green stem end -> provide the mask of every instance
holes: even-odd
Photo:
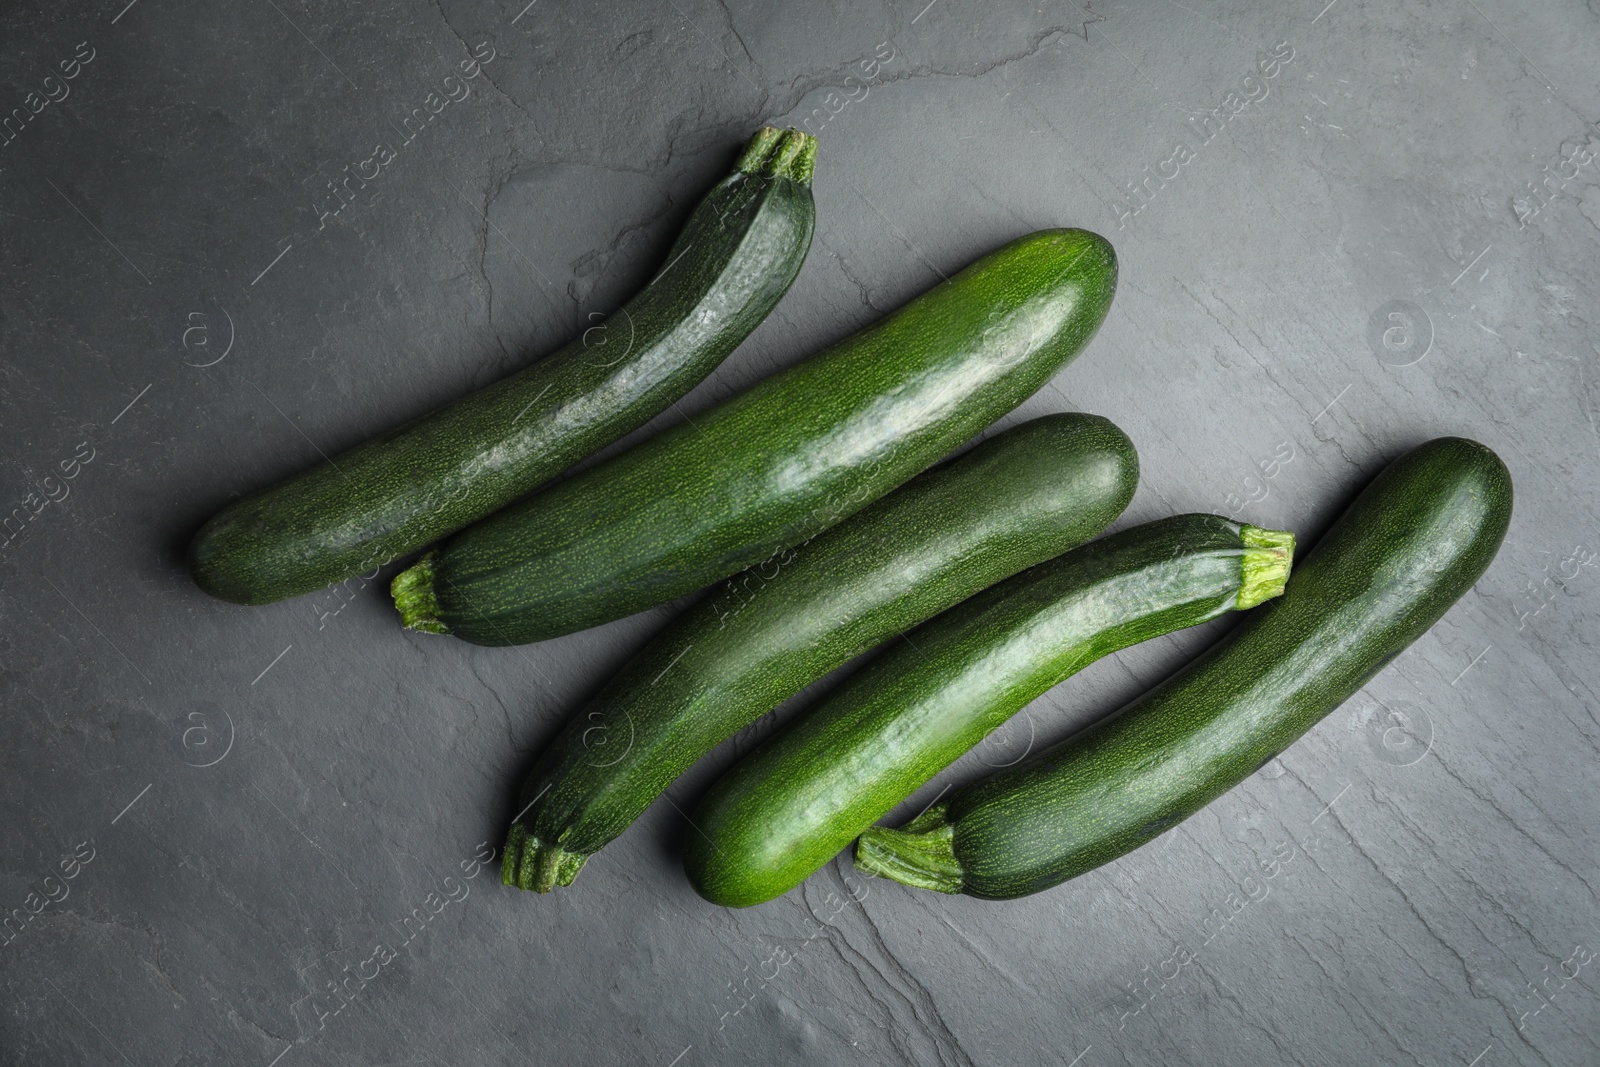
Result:
[[[558,846],[544,845],[520,821],[512,824],[503,853],[502,884],[546,894],[557,886],[569,886],[588,859],[586,855],[566,851]]]
[[[438,550],[430,550],[414,565],[398,574],[391,583],[390,591],[404,628],[439,634],[449,634],[449,629],[440,619],[440,607],[435,594],[435,561]]]
[[[1290,572],[1295,545],[1295,537],[1292,532],[1264,529],[1241,523],[1240,536],[1245,548],[1242,560],[1242,581],[1236,604],[1237,610],[1246,610],[1282,594]]]
[[[816,138],[799,130],[764,127],[754,135],[736,164],[736,169],[747,174],[764,177],[784,177],[807,186],[811,185],[814,172],[817,143]]]
[[[865,831],[858,840],[854,861],[857,869],[873,876],[887,878],[912,887],[953,894],[962,891],[962,871],[953,851],[953,825],[946,820],[946,806],[940,805],[927,811],[898,830],[874,826]]]

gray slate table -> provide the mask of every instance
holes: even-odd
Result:
[[[760,5],[689,0],[616,6],[453,0],[378,5],[97,2],[10,6],[0,20],[0,337],[6,541],[0,555],[0,671],[4,695],[0,1061],[18,1064],[751,1064],[1592,1064],[1600,1061],[1596,797],[1597,269],[1600,265],[1600,6],[1578,3],[1169,0],[1151,3]],[[756,126],[772,120],[819,134],[817,240],[791,295],[725,366],[639,439],[863,326],[990,248],[1033,228],[1081,224],[1111,236],[1123,262],[1118,302],[1093,348],[1005,423],[1070,408],[1109,415],[1139,444],[1145,479],[1122,524],[1208,509],[1315,537],[1385,460],[1432,435],[1471,435],[1498,450],[1517,478],[1517,510],[1502,554],[1471,595],[1348,705],[1223,800],[1132,856],[1047,894],[1001,906],[860,880],[844,859],[775,904],[737,914],[704,905],[681,877],[682,810],[757,734],[726,745],[562,891],[544,899],[500,888],[492,862],[521,770],[569,712],[672,608],[525,649],[486,649],[397,629],[380,581],[254,610],[211,601],[186,580],[181,546],[216,507],[550,351],[649,279],[684,216]],[[1106,660],[1043,700],[908,805],[1111,711],[1218,636],[1186,632]]]

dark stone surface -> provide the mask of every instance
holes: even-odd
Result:
[[[1595,4],[1123,2],[1045,6],[672,3],[598,8],[565,3],[113,3],[10,6],[0,20],[0,249],[4,509],[26,509],[0,553],[0,667],[6,711],[0,904],[19,916],[0,950],[0,1060],[18,1064],[776,1063],[1577,1065],[1596,1062],[1595,715],[1597,348],[1600,176]],[[1002,906],[857,880],[844,860],[773,905],[731,914],[696,898],[675,859],[686,807],[749,736],[700,766],[565,890],[542,899],[500,888],[493,868],[464,881],[479,841],[498,846],[518,775],[540,743],[668,609],[527,649],[487,649],[399,631],[380,584],[251,610],[208,600],[184,576],[181,545],[216,507],[554,348],[649,277],[685,213],[762,121],[806,125],[820,136],[817,240],[796,286],[769,322],[684,404],[689,413],[853,330],[1000,242],[1038,226],[1085,225],[1111,235],[1123,260],[1119,300],[1092,350],[1008,421],[1074,407],[1113,417],[1140,445],[1145,481],[1123,524],[1184,510],[1216,510],[1314,537],[1386,458],[1434,434],[1466,434],[1497,448],[1517,477],[1518,508],[1505,549],[1475,591],[1360,695],[1238,790],[1140,852],[1054,892]],[[1030,708],[1017,733],[1046,741],[1114,708],[1215,636],[1188,632],[1106,660]],[[337,216],[328,186],[381,145],[395,157]],[[403,125],[474,51],[493,56],[435,119]],[[982,771],[975,753],[911,802]]]

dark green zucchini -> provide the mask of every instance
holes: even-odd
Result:
[[[919,627],[737,765],[711,789],[690,818],[684,866],[697,892],[714,903],[737,907],[763,903],[797,886],[886,813],[1038,696],[1104,655],[1135,643],[1248,608],[1281,593],[1293,552],[1293,535],[1232,522],[1217,515],[1174,516],[1129,529],[1044,562],[978,594]]]
[[[1375,479],[1295,570],[1282,597],[1257,610],[1196,661],[1113,717],[1005,771],[970,785],[900,829],[870,828],[859,840],[855,864],[862,870],[920,887],[990,899],[1010,899],[1041,891],[1112,860],[1157,836],[1239,783],[1351,696],[1436,622],[1483,574],[1504,538],[1512,508],[1512,484],[1506,467],[1491,450],[1473,441],[1442,437],[1398,458]]]
[[[809,247],[815,221],[811,182],[816,143],[810,135],[766,127],[757,133],[728,176],[695,207],[657,278],[612,316],[554,354],[513,375],[269,489],[230,504],[200,529],[189,550],[192,577],[205,592],[236,603],[265,604],[325,587],[420,549],[523,496],[581,459],[647,422],[703,379],[765,318],[795,279]]]
[[[395,600],[405,625],[489,645],[530,643],[603,623],[680,597],[795,545],[901,484],[1030,396],[1083,348],[1105,317],[1115,289],[1115,256],[1104,238],[1079,230],[1051,230],[1025,236],[990,254],[869,328],[640,445],[459,533],[394,581]]]
[[[620,833],[684,771],[710,749],[845,661],[991,584],[1089,539],[1120,515],[1137,486],[1137,459],[1131,442],[1111,423],[1095,415],[1045,416],[995,436],[960,457],[926,472],[833,528],[746,571],[663,630],[617,673],[546,751],[526,781],[504,854],[505,883],[542,891],[570,882],[587,857]]]

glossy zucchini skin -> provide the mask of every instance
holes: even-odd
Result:
[[[1100,724],[1013,767],[962,789],[900,831],[873,827],[859,839],[856,866],[915,886],[991,899],[1011,899],[1042,891],[1112,860],[1157,836],[1233,787],[1350,697],[1437,621],[1483,575],[1503,540],[1512,510],[1512,484],[1506,467],[1489,448],[1469,440],[1447,436],[1416,447],[1381,472],[1293,572],[1284,595],[1247,616],[1236,629],[1178,674]]]
[[[1082,350],[1107,314],[1115,288],[1116,257],[1105,239],[1079,229],[1033,233],[1002,247],[856,335],[594,468],[554,486],[456,535],[395,581],[395,599],[405,625],[489,645],[527,643],[581,630],[672,600],[739,571],[804,540],[909,479],[1026,399]]]
[[[793,282],[808,251],[815,220],[811,183],[816,144],[809,134],[766,128],[757,133],[730,173],[693,210],[658,277],[613,315],[563,348],[524,369],[282,483],[228,505],[196,533],[188,561],[195,583],[215,597],[242,604],[265,604],[322,588],[428,546],[526,494],[581,459],[647,422],[703,379],[764,319]]]
[[[787,549],[738,576],[663,630],[617,673],[546,751],[524,784],[518,806],[529,805],[512,828],[504,854],[505,883],[544,891],[569,882],[587,857],[619,834],[687,768],[721,742],[844,662],[991,584],[1093,537],[1121,513],[1137,486],[1137,459],[1132,444],[1117,427],[1096,415],[1064,414],[1035,419],[985,440],[967,453],[927,472],[804,544]]]
[[[1173,516],[1119,532],[1041,563],[964,601],[914,630],[729,771],[708,793],[689,818],[695,829],[685,839],[684,866],[695,889],[711,902],[736,908],[762,903],[794,888],[890,810],[1031,701],[1102,656],[1132,644],[1248,608],[1281,592],[1292,559],[1293,535],[1243,526],[1211,514]]]

